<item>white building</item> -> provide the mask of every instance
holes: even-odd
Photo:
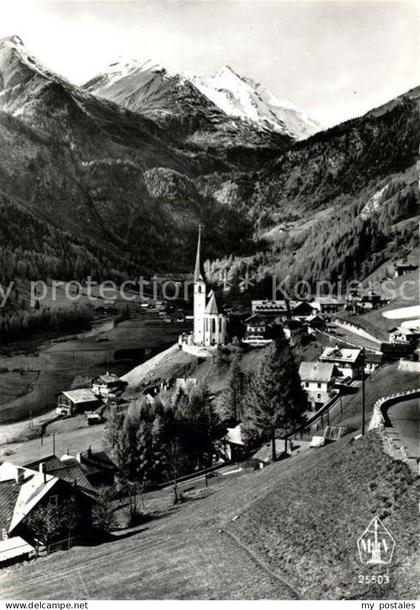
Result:
[[[106,374],[95,377],[91,382],[91,388],[95,395],[101,397],[106,398],[112,395],[117,395],[122,393],[125,389],[128,383],[124,381],[121,378],[114,374],[107,372]]]
[[[332,395],[332,391],[337,373],[335,365],[331,363],[316,362],[301,362],[299,369],[299,373],[303,387],[308,397],[308,401],[312,408],[318,409],[328,402]]]
[[[193,310],[193,323],[192,346],[203,347],[210,347],[226,344],[227,319],[225,315],[219,311],[216,297],[212,289],[208,295],[205,280],[201,268],[201,226],[199,230],[196,260],[194,275]],[[191,346],[190,339],[187,343]],[[182,341],[183,346],[186,343]]]
[[[342,348],[338,347],[326,347],[322,353],[319,359],[322,362],[326,362],[334,364],[342,377],[359,378],[362,376],[364,356],[361,349]]]

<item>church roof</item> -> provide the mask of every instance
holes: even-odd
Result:
[[[213,289],[209,294],[209,300],[206,307],[205,312],[207,314],[213,314],[217,315],[219,313],[215,295],[213,291]]]
[[[194,281],[203,280],[203,274],[201,268],[200,249],[201,251],[201,224],[199,227],[198,241],[197,246],[196,260],[194,274]]]

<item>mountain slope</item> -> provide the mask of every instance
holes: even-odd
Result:
[[[146,509],[151,511],[168,507],[168,514],[152,520],[144,527],[125,538],[121,536],[107,546],[78,547],[40,559],[29,564],[4,570],[0,596],[6,599],[67,599],[75,597],[73,575],[77,575],[77,595],[83,594],[86,598],[179,599],[290,599],[295,596],[289,586],[297,589],[302,599],[413,599],[418,591],[416,575],[417,493],[414,478],[404,463],[393,460],[383,452],[380,439],[372,432],[362,439],[349,444],[348,437],[330,445],[276,463],[258,472],[248,471],[236,479],[220,477],[224,481],[210,482],[207,496],[183,503],[176,511],[170,505],[172,498],[165,490],[156,498],[145,496]],[[393,562],[388,568],[390,580],[380,585],[361,583],[355,574],[372,574],[372,567],[364,566],[358,561],[357,540],[376,513],[397,541]]]
[[[264,129],[269,129],[282,134],[287,134],[296,140],[305,139],[320,130],[320,126],[290,102],[277,100],[274,96],[259,83],[249,78],[241,76],[234,71],[231,67],[226,65],[221,68],[215,75],[207,79],[197,76],[192,77],[192,81],[195,85],[207,98],[211,100],[229,116],[235,116],[250,120]]]
[[[192,265],[197,223],[206,224],[206,255],[213,260],[214,273],[224,267],[238,271],[246,264],[261,280],[271,271],[283,275],[289,271],[292,279],[343,274],[345,278],[365,276],[388,257],[397,253],[402,239],[411,245],[410,225],[395,229],[401,221],[410,220],[419,200],[414,170],[420,138],[418,116],[420,89],[413,90],[361,117],[293,144],[294,138],[245,118],[226,115],[189,80],[149,64],[119,65],[81,89],[40,65],[16,36],[0,43],[0,214],[15,231],[25,216],[21,249],[7,227],[0,235],[1,257],[12,256],[13,264],[0,266],[0,283],[17,276],[53,277],[58,271],[68,277],[78,277],[90,267],[100,276],[189,270]],[[366,205],[385,187],[378,200],[385,202],[366,216]],[[47,227],[43,244],[32,238],[41,222]],[[36,244],[37,270],[30,270],[30,243]],[[259,105],[257,118],[275,120]],[[91,92],[95,90],[118,99],[113,102]],[[248,79],[242,79],[243,84],[261,91]]]
[[[244,213],[249,215],[255,228],[255,237],[264,238],[270,243],[263,252],[248,263],[260,279],[273,270],[282,277],[289,275],[291,283],[299,279],[307,279],[312,284],[318,279],[333,279],[341,275],[344,281],[354,278],[362,279],[387,259],[399,253],[404,240],[409,249],[415,247],[418,239],[417,231],[409,224],[395,227],[396,223],[416,217],[420,203],[416,165],[420,140],[420,127],[418,119],[420,100],[420,86],[360,117],[314,135],[281,155],[252,176],[240,174],[226,176],[215,173],[201,180],[200,190],[215,197],[227,207],[242,207]],[[386,204],[366,215],[365,210],[372,197],[385,188]],[[229,268],[229,261],[223,260],[212,265],[215,275]],[[240,270],[240,261],[234,264]]]
[[[99,97],[113,101],[124,107],[148,117],[165,129],[176,135],[181,142],[187,143],[189,147],[215,151],[219,154],[241,147],[247,150],[254,148],[266,150],[265,159],[272,157],[291,145],[295,139],[294,134],[278,121],[275,125],[267,121],[259,121],[250,113],[226,112],[224,105],[219,104],[217,98],[208,95],[200,80],[179,74],[171,74],[165,68],[150,61],[143,63],[133,61],[114,63],[104,72],[85,84],[85,90]],[[250,87],[243,81],[242,86]],[[231,153],[228,158],[233,158]]]
[[[167,269],[187,257],[194,241],[197,224],[205,218],[212,222],[212,236],[222,221],[222,208],[194,191],[194,196],[185,199],[183,193],[195,176],[212,171],[229,171],[231,165],[210,153],[181,149],[171,135],[149,119],[106,100],[101,100],[43,68],[28,52],[17,37],[0,41],[0,142],[2,153],[0,160],[0,191],[8,208],[7,217],[11,215],[11,207],[22,206],[58,229],[70,232],[77,241],[89,242],[106,251],[111,242],[123,260],[120,270],[127,269],[127,259],[135,260],[144,269],[154,271],[155,260],[159,260],[162,269]],[[147,172],[152,169],[160,174],[160,191],[147,179]],[[179,198],[168,195],[170,189],[163,186],[173,184],[175,175]]]

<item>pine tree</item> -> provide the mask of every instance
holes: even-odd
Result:
[[[145,490],[152,480],[155,467],[155,439],[153,434],[153,430],[155,417],[152,406],[147,401],[142,404],[139,425],[136,434],[136,449],[135,453],[136,465],[136,478],[137,484],[142,500],[143,509],[144,509],[143,494]]]
[[[261,363],[255,378],[249,385],[246,403],[247,420],[246,427],[259,433],[263,438],[271,440],[273,462],[277,459],[275,439],[279,430],[284,434],[293,426],[300,422],[305,405],[305,395],[302,389],[297,367],[290,346],[284,337],[269,346]]]
[[[121,428],[123,424],[124,415],[115,408],[117,407],[109,406],[105,432],[105,439],[107,443],[110,447],[113,453],[117,444]]]
[[[221,405],[221,415],[223,419],[230,420],[234,420],[235,424],[242,420],[243,403],[245,388],[245,377],[240,362],[240,355],[238,351],[233,353],[227,378],[227,387],[223,395]]]

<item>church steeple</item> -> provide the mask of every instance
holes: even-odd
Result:
[[[196,282],[200,280],[203,281],[203,275],[201,269],[201,229],[202,227],[200,223],[199,228],[197,247],[196,259],[194,275],[194,282]]]

